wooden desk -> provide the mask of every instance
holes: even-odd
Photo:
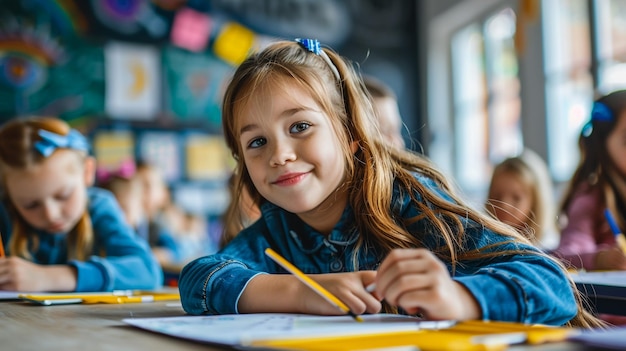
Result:
[[[5,350],[108,350],[112,351],[131,350],[165,351],[180,350],[219,350],[209,346],[144,331],[121,322],[125,318],[161,317],[185,315],[179,303],[165,302],[126,304],[114,304],[38,306],[20,302],[0,302],[0,349]]]
[[[137,304],[64,305],[50,306],[37,306],[21,302],[0,302],[0,350],[56,350],[63,351],[87,349],[97,351],[146,350],[150,351],[195,350],[230,350],[225,348],[188,341],[146,331],[124,324],[121,319],[133,317],[137,318],[177,316],[185,315],[179,305],[168,302],[161,302]],[[508,350],[527,351],[573,351],[586,350],[583,346],[566,342],[534,346],[513,346]]]

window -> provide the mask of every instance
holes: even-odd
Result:
[[[493,164],[520,152],[523,144],[520,123],[520,85],[518,75],[518,65],[514,46],[515,24],[516,17],[512,9],[507,8],[492,15],[482,22],[472,23],[454,34],[451,43],[453,111],[455,138],[454,174],[460,186],[471,196],[478,197],[484,190],[491,176]]]
[[[454,179],[471,200],[483,200],[491,173],[491,165],[519,152],[526,145],[546,158],[553,180],[559,185],[569,180],[578,163],[578,139],[583,125],[587,122],[594,97],[619,89],[626,89],[626,0],[541,0],[532,17],[524,16],[524,25],[517,26],[516,10],[519,6],[521,16],[527,14],[521,6],[534,1],[486,0],[466,0],[450,6],[432,19],[428,28],[428,104],[430,135],[429,156]],[[525,40],[524,51],[516,52],[514,42],[517,30]]]
[[[557,181],[567,181],[577,165],[579,157],[577,143],[581,128],[588,118],[593,96],[593,82],[591,74],[591,49],[587,0],[555,0],[551,1],[543,1],[543,10],[544,68],[546,84],[547,131],[548,141],[548,163],[553,178]]]
[[[597,45],[596,56],[598,63],[598,91],[603,94],[626,87],[626,1],[623,0],[595,1],[595,22],[598,26],[595,29],[595,38]]]

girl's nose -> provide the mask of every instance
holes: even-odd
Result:
[[[43,213],[45,218],[48,223],[53,222],[59,217],[60,211],[59,207],[57,205],[48,202],[43,204]]]
[[[270,160],[270,165],[274,167],[276,166],[280,166],[284,165],[288,162],[296,160],[296,154],[294,148],[290,144],[286,143],[276,143],[272,150],[272,154]]]

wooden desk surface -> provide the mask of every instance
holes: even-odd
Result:
[[[193,350],[225,350],[229,349],[184,340],[142,330],[128,325],[121,321],[125,318],[136,318],[182,316],[184,312],[178,303],[164,302],[129,304],[114,304],[37,306],[22,302],[0,302],[0,350],[60,350],[64,351],[85,349],[99,351],[144,350],[152,351]],[[582,345],[564,342],[537,346],[513,346],[508,350],[527,351],[573,351],[586,350]]]
[[[38,306],[20,302],[0,302],[0,349],[5,350],[109,350],[113,351],[128,350],[170,351],[175,350],[219,350],[202,344],[148,332],[125,324],[121,319],[136,317],[136,318],[178,316],[185,315],[179,303],[163,302],[128,304],[111,304]]]

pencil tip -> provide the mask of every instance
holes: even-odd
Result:
[[[365,321],[363,319],[360,315],[355,314],[353,311],[349,310],[348,309],[348,314],[354,318],[357,322],[361,322]]]

